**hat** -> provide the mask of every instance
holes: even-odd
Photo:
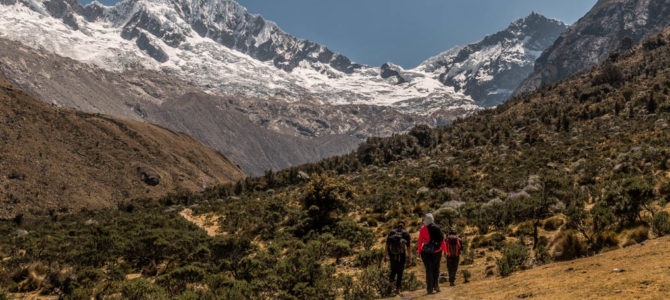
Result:
[[[458,233],[456,229],[455,228],[451,228],[449,231],[449,234],[452,235],[456,235]]]
[[[429,225],[434,223],[434,218],[432,214],[431,213],[427,213],[424,218],[424,225],[428,226]]]

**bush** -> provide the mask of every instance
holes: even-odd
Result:
[[[497,259],[497,264],[500,275],[503,277],[509,276],[509,275],[523,266],[529,258],[529,252],[527,248],[523,245],[518,243],[512,243],[506,245],[502,250],[502,258]]]
[[[472,247],[473,249],[480,248],[488,247],[493,245],[492,240],[487,237],[482,235],[478,235],[474,237],[472,241]]]
[[[553,255],[555,259],[560,260],[570,260],[574,259],[583,255],[585,251],[584,245],[573,231],[563,231],[558,235],[554,241],[555,247],[555,251]]]
[[[550,218],[544,222],[543,227],[546,231],[554,231],[560,228],[564,223],[562,219],[558,218]]]
[[[382,261],[383,257],[383,249],[373,249],[371,250],[364,250],[359,252],[356,258],[356,262],[355,263],[357,267],[367,268],[368,266],[375,265],[380,265]]]
[[[346,240],[336,239],[332,239],[327,243],[328,255],[331,257],[338,259],[349,255],[352,253],[351,244],[350,242]]]
[[[636,243],[640,243],[644,241],[648,240],[649,230],[650,229],[644,226],[640,226],[636,228],[635,228],[630,231],[628,235],[628,239],[629,241],[633,241]]]
[[[7,292],[3,289],[0,286],[0,300],[9,300],[9,296]]]
[[[617,248],[620,242],[618,237],[616,233],[612,231],[608,231],[599,234],[595,239],[591,249],[595,251],[600,251],[604,249],[613,248]]]
[[[529,221],[523,223],[518,226],[514,232],[514,235],[518,237],[528,236],[532,236],[534,232],[533,221]]]
[[[464,279],[464,283],[469,283],[470,281],[471,275],[472,275],[470,271],[466,270],[462,270],[461,272],[462,276]]]
[[[376,266],[371,266],[364,270],[355,283],[347,284],[351,287],[345,290],[344,297],[346,299],[373,299],[391,296],[394,285],[395,284],[389,281],[389,272]],[[406,291],[413,291],[424,287],[424,284],[418,280],[414,272],[405,272],[403,276],[402,289]]]
[[[135,279],[124,282],[121,288],[121,294],[124,299],[134,300],[155,299],[168,299],[168,296],[164,289],[143,279]]]
[[[660,237],[670,233],[670,215],[666,212],[660,212],[656,214],[655,214],[652,220],[652,227],[654,234],[655,234]]]
[[[459,176],[458,171],[452,168],[436,168],[432,170],[429,186],[433,188],[451,187],[457,184]]]
[[[166,275],[160,276],[156,281],[157,284],[163,287],[169,291],[174,295],[182,293],[186,288],[189,283],[194,283],[199,282],[203,280],[205,276],[205,271],[197,267],[193,266],[186,266],[177,269],[173,271]]]
[[[389,273],[381,269],[377,266],[371,266],[364,270],[358,279],[359,279],[354,286],[348,298],[345,294],[345,299],[369,299],[380,298],[391,296],[393,285],[389,280]]]
[[[402,290],[407,291],[412,291],[420,289],[424,287],[425,286],[423,282],[419,280],[414,272],[406,272],[403,274],[402,289]]]

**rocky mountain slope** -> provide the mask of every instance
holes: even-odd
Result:
[[[242,167],[247,174],[258,175],[269,169],[280,169],[351,151],[368,135],[390,135],[394,132],[406,131],[417,122],[432,123],[447,122],[443,120],[408,115],[382,107],[366,105],[347,105],[337,106],[316,104],[309,99],[288,104],[281,101],[275,102],[262,99],[213,95],[206,93],[193,84],[156,71],[140,69],[117,73],[107,71],[44,51],[37,50],[0,38],[0,73],[18,86],[36,95],[46,102],[91,113],[102,113],[159,124],[168,128],[190,134],[209,146],[223,152]]]
[[[623,51],[627,50],[644,39],[659,32],[670,24],[670,1],[666,0],[600,0],[587,14],[574,24],[559,37],[552,46],[545,50],[536,62],[534,71],[519,87],[515,94],[525,93],[533,90],[545,83],[552,83],[565,78],[579,71],[584,70],[604,60],[613,51]]]
[[[551,20],[533,12],[530,16],[515,21],[506,29],[488,36],[481,41],[462,47],[458,47],[431,58],[422,63],[417,69],[432,74],[436,77],[445,85],[454,86],[456,90],[472,97],[478,105],[486,107],[499,105],[509,98],[512,93],[527,76],[532,72],[535,61],[543,51],[553,44],[556,39],[568,26],[558,20]]]
[[[391,64],[376,68],[357,64],[319,44],[296,38],[284,32],[274,23],[249,13],[235,1],[169,0],[127,0],[109,8],[95,2],[82,8],[75,1],[59,0],[37,1],[3,0],[5,6],[0,36],[18,41],[33,47],[42,47],[58,54],[114,71],[121,71],[138,66],[149,69],[162,70],[195,83],[206,90],[232,95],[237,94],[254,97],[271,97],[291,102],[309,97],[328,104],[367,104],[391,107],[402,111],[423,114],[460,111],[473,112],[481,105],[488,106],[499,104],[521,77],[525,77],[532,63],[566,25],[534,14],[523,20],[516,21],[508,29],[455,53],[456,57],[442,55],[413,70],[400,70],[402,76],[393,76],[399,71]]]
[[[0,219],[8,219],[20,214],[42,214],[50,210],[61,213],[85,208],[89,209],[108,207],[133,198],[159,196],[178,188],[195,191],[217,184],[231,182],[244,178],[244,173],[227,158],[218,152],[203,145],[189,136],[146,123],[120,119],[98,114],[86,114],[69,109],[57,108],[38,100],[0,78],[0,136],[2,143],[0,150]]]

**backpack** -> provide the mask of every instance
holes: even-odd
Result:
[[[400,230],[392,230],[387,239],[388,250],[391,255],[399,255],[404,254],[407,246],[407,241],[404,237],[404,232]]]
[[[460,256],[461,244],[460,238],[456,235],[449,235],[447,238],[447,253],[448,257],[458,257]]]
[[[430,240],[423,245],[422,252],[427,253],[434,253],[440,249],[442,241],[444,240],[444,236],[439,225],[434,223],[427,226],[429,234]]]

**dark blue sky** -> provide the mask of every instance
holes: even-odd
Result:
[[[260,14],[267,19],[274,21],[285,31],[295,36],[315,41],[347,56],[357,62],[375,66],[391,61],[404,67],[414,67],[427,58],[457,45],[463,45],[480,40],[487,34],[492,34],[507,27],[514,20],[528,15],[533,11],[538,12],[548,17],[561,20],[569,24],[575,22],[595,4],[597,0],[395,0],[236,0],[251,12]],[[116,0],[104,0],[104,4],[116,3]]]

